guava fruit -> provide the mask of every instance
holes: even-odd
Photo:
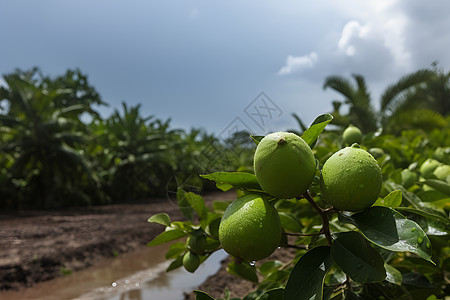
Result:
[[[190,251],[188,251],[183,257],[183,265],[185,269],[189,272],[193,273],[199,267],[200,263],[200,259],[198,255]]]
[[[293,133],[285,132],[276,132],[267,135],[261,140],[256,149],[254,157],[254,164],[255,174],[263,190],[275,197],[280,198],[290,198],[299,197],[305,193],[310,186],[316,173],[316,163],[314,155],[308,144],[300,137]]]
[[[353,146],[342,149],[335,153],[324,163],[321,176],[320,184],[322,196],[325,200],[334,206],[337,210],[354,211],[358,211],[366,209],[372,205],[377,199],[381,190],[382,184],[382,173],[381,169],[372,155],[355,144]]]
[[[385,153],[384,150],[380,148],[371,148],[367,151],[376,159],[377,159],[381,157],[386,154]]]
[[[361,143],[362,139],[362,134],[361,130],[357,127],[353,125],[349,125],[343,132],[342,136],[344,145],[351,145],[355,143]]]
[[[427,179],[430,178],[436,168],[442,164],[438,161],[433,159],[428,158],[430,159],[425,160],[423,164],[420,167],[420,172],[423,178]]]
[[[412,186],[417,182],[418,178],[418,174],[408,169],[401,170],[402,184],[405,188],[408,188]]]
[[[450,166],[448,165],[439,165],[433,172],[433,174],[439,179],[443,181],[450,181]]]
[[[246,194],[236,199],[226,208],[219,227],[219,240],[224,250],[231,255],[237,258],[247,261],[256,261],[267,257],[274,252],[279,245],[282,233],[280,219],[277,211],[272,204],[260,196],[255,194]]]
[[[436,148],[433,154],[433,158],[443,163],[448,164],[450,163],[450,147],[442,148],[444,147],[440,147]]]
[[[188,249],[193,252],[197,254],[203,254],[206,248],[207,244],[206,236],[203,234],[199,234],[201,235],[193,235],[189,237],[188,237],[187,241]]]

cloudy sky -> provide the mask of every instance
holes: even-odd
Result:
[[[80,68],[111,107],[99,109],[105,117],[124,100],[131,105],[142,103],[142,113],[163,119],[172,118],[173,127],[202,127],[211,132],[219,133],[231,126],[259,133],[290,128],[296,125],[290,113],[295,112],[308,124],[318,115],[332,110],[331,101],[340,97],[334,91],[321,89],[325,78],[330,75],[350,76],[353,72],[362,74],[366,79],[376,105],[383,89],[403,75],[421,68],[429,67],[433,61],[439,61],[439,67],[449,70],[450,64],[450,2],[446,0],[383,0],[363,1],[352,0],[294,1],[219,1],[143,1],[82,0],[74,1],[27,0],[12,1],[0,0],[0,74],[10,73],[16,68],[27,69],[37,65],[45,74],[59,75],[69,68]]]

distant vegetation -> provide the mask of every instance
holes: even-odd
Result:
[[[147,200],[156,197],[166,196],[168,191],[176,191],[179,184],[208,188],[197,175],[219,169],[225,171],[239,170],[252,172],[253,147],[247,133],[238,133],[228,141],[220,141],[216,136],[201,129],[175,129],[170,127],[170,120],[161,120],[153,116],[142,116],[139,105],[129,107],[125,102],[107,118],[102,118],[95,109],[107,104],[79,70],[69,70],[64,74],[53,78],[44,75],[38,68],[25,71],[19,70],[2,76],[7,85],[0,87],[0,207],[11,209],[43,209]],[[353,75],[356,85],[341,76],[331,76],[325,79],[324,88],[332,88],[343,96],[343,101],[334,101],[333,122],[339,132],[350,124],[358,126],[366,135],[383,128],[384,132],[399,136],[405,130],[418,130],[428,132],[438,129],[449,131],[450,91],[450,74],[437,69],[435,65],[432,69],[421,70],[406,76],[387,88],[381,99],[381,109],[378,113],[374,108],[364,78],[359,75]],[[307,128],[298,116],[294,115],[302,132]],[[342,104],[348,106],[348,113],[341,113]]]

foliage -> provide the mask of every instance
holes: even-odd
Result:
[[[88,83],[88,78],[78,70],[68,70],[65,74],[52,78],[43,75],[38,68],[27,71],[18,70],[3,76],[6,86],[0,86],[0,207],[10,209],[51,208],[133,201],[137,201],[157,196],[166,196],[167,191],[175,191],[180,182],[202,190],[213,186],[198,176],[204,169],[214,167],[228,170],[247,169],[249,159],[254,149],[238,142],[242,139],[242,133],[238,133],[230,143],[240,151],[230,152],[224,142],[200,129],[183,130],[170,128],[170,120],[161,120],[151,116],[143,116],[139,105],[130,107],[123,103],[121,109],[115,109],[110,116],[103,118],[96,112],[95,107],[106,104],[101,99],[95,88]],[[209,156],[210,161],[204,161]]]
[[[446,73],[434,64],[432,69],[421,69],[405,75],[385,89],[380,98],[380,111],[375,111],[369,91],[363,76],[358,74],[352,74],[356,86],[344,77],[335,75],[327,77],[323,87],[333,89],[344,97],[344,101],[333,101],[333,113],[335,118],[333,124],[344,128],[351,124],[355,125],[366,133],[375,131],[380,127],[391,133],[400,134],[402,130],[415,129],[421,129],[430,130],[444,127],[450,111],[450,72]],[[342,114],[340,110],[343,104],[348,105],[348,114]]]
[[[384,150],[376,159],[383,173],[383,186],[378,199],[372,207],[356,213],[336,210],[322,199],[318,180],[314,180],[307,193],[300,197],[289,199],[275,199],[263,191],[254,175],[246,172],[216,172],[202,177],[215,181],[218,188],[225,191],[235,188],[237,196],[256,193],[271,199],[279,213],[283,229],[283,237],[279,247],[297,248],[296,259],[286,263],[271,259],[258,262],[232,261],[228,266],[227,271],[246,280],[259,283],[257,289],[243,298],[247,300],[256,299],[441,299],[450,293],[449,277],[450,247],[449,193],[450,182],[433,177],[425,179],[421,177],[420,167],[427,158],[437,159],[442,164],[448,164],[448,153],[446,149],[450,149],[450,129],[448,122],[443,129],[430,131],[416,130],[403,131],[400,135],[373,133],[365,134],[360,146],[367,150],[375,148]],[[165,257],[173,260],[168,271],[183,266],[182,257],[190,251],[186,242],[177,240],[201,233],[207,236],[206,251],[199,256],[202,263],[214,252],[221,248],[216,231],[221,217],[229,202],[213,202],[212,207],[207,207],[201,196],[179,189],[177,195],[179,206],[189,220],[185,222],[172,222],[167,214],[161,214],[151,217],[149,221],[164,225],[166,230],[150,242],[149,246],[176,241],[171,246]],[[334,153],[343,147],[341,137],[333,131],[322,131],[331,118],[331,116],[320,116],[302,135],[308,141],[319,163],[317,177],[325,161]],[[210,295],[201,291],[195,291],[197,299],[214,299]],[[402,175],[405,169],[416,175],[412,182],[408,181]],[[257,144],[261,137],[253,137]],[[226,291],[225,299],[231,298]]]

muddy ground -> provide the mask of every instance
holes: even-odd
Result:
[[[37,282],[44,281],[88,267],[99,262],[105,258],[116,256],[126,252],[134,250],[146,244],[165,228],[160,225],[146,222],[151,215],[162,212],[167,212],[173,220],[182,220],[183,218],[175,203],[167,199],[156,199],[148,203],[112,205],[56,211],[32,211],[9,213],[0,213],[0,290],[11,289],[18,289],[31,286]],[[205,196],[206,203],[210,203],[214,200],[232,200],[235,196],[234,192],[226,193],[210,193]]]

